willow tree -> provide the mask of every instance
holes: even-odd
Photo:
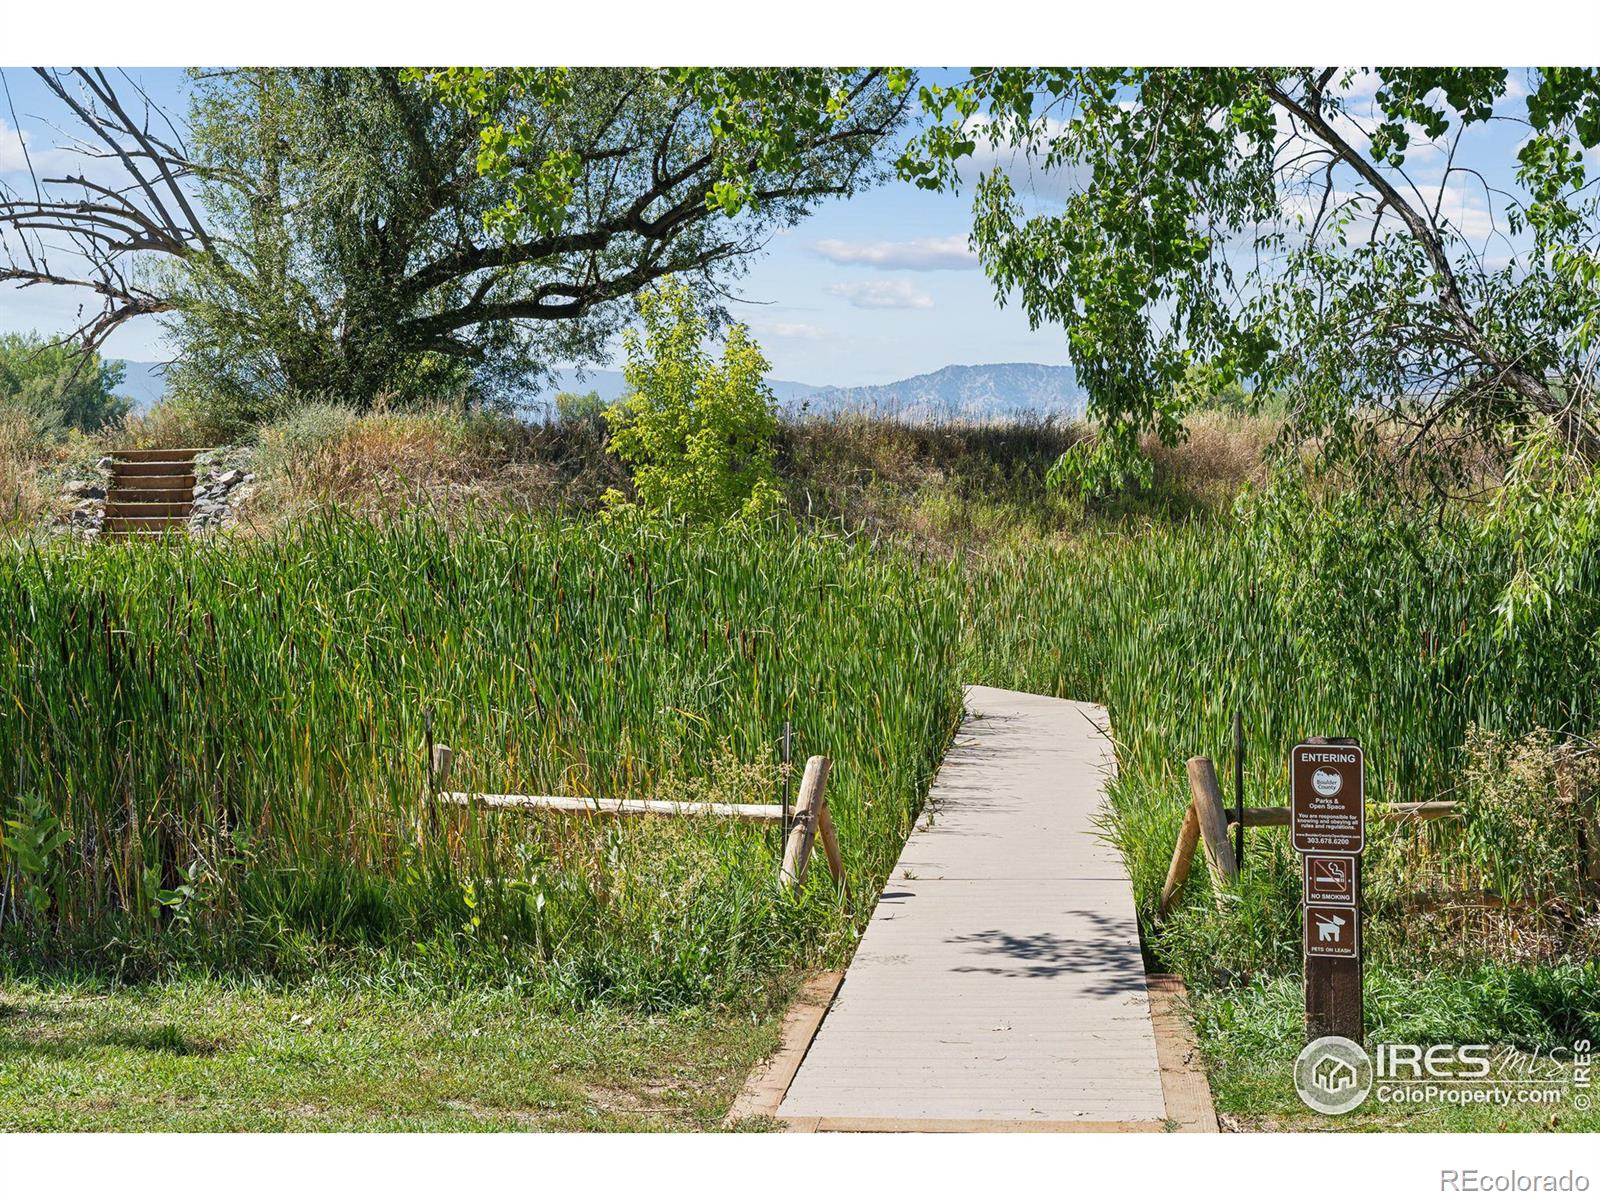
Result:
[[[955,188],[977,152],[1020,155],[1069,181],[1064,203],[1030,201],[1003,165],[980,173],[975,184],[973,243],[1002,303],[1017,300],[1035,326],[1059,325],[1104,434],[1093,450],[1061,463],[1063,472],[1091,482],[1142,474],[1141,436],[1180,441],[1186,414],[1213,394],[1243,387],[1290,410],[1289,438],[1314,438],[1331,459],[1370,464],[1378,438],[1443,489],[1478,470],[1485,448],[1505,450],[1527,433],[1548,430],[1583,462],[1600,458],[1595,356],[1600,340],[1600,229],[1596,184],[1583,153],[1600,143],[1600,71],[1576,70],[1292,68],[1094,69],[1006,68],[974,71],[962,84],[921,89],[931,120],[899,160],[902,174],[928,188]],[[1515,129],[1498,150],[1516,184],[1487,177],[1459,155],[1464,142],[1492,125]]]
[[[259,416],[287,393],[323,394],[358,405],[455,393],[489,403],[553,363],[593,360],[629,317],[631,297],[655,280],[674,275],[711,309],[749,256],[773,233],[829,198],[851,194],[885,174],[882,152],[910,102],[904,87],[884,71],[750,71],[741,79],[769,115],[755,138],[725,91],[693,72],[610,68],[493,73],[327,69],[194,71],[188,117],[155,113],[126,79],[98,70],[40,73],[89,151],[82,170],[0,195],[0,282],[81,288],[101,301],[78,334],[92,347],[129,319],[156,313],[168,321],[181,353],[173,385],[222,399],[242,420]]]

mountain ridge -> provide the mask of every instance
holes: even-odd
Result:
[[[850,411],[914,421],[938,420],[990,420],[1001,417],[1044,416],[1078,416],[1084,411],[1084,396],[1071,367],[1031,363],[955,364],[888,384],[820,389],[804,401],[810,411],[827,414]]]
[[[791,417],[859,413],[914,422],[955,421],[984,421],[1032,416],[1075,417],[1084,412],[1084,396],[1071,367],[1022,362],[977,364],[954,364],[883,385],[828,386],[771,378],[767,380],[782,412]],[[566,368],[555,371],[552,384],[534,393],[518,412],[537,419],[549,413],[556,393],[596,391],[604,402],[616,400],[627,391],[623,372],[611,370]],[[133,398],[135,410],[144,411],[160,401],[165,391],[164,364],[120,359],[127,373],[118,393]]]

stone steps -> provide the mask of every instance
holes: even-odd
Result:
[[[103,535],[158,535],[173,530],[187,530],[188,515],[140,516],[109,516],[105,518],[102,528]]]
[[[126,493],[119,493],[116,499],[108,499],[105,508],[105,517],[180,517],[186,520],[192,514],[192,499],[186,498],[181,500],[169,499],[143,500],[127,498]]]
[[[205,448],[150,448],[114,451],[110,468],[112,481],[106,497],[103,536],[117,538],[166,535],[176,530],[186,531],[192,513],[196,480],[195,458],[205,452]]]

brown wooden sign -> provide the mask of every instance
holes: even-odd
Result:
[[[1305,905],[1320,904],[1351,906],[1356,905],[1356,858],[1352,855],[1307,854],[1302,856],[1304,883],[1304,901]]]
[[[1305,906],[1304,951],[1307,959],[1330,958],[1355,960],[1359,958],[1359,915],[1355,906],[1309,905]]]
[[[1359,854],[1364,847],[1365,821],[1364,798],[1364,756],[1359,746],[1304,743],[1293,748],[1290,757],[1291,793],[1291,838],[1294,849],[1303,854]]]
[[[1364,1035],[1363,971],[1361,956],[1361,854],[1365,839],[1363,750],[1353,739],[1312,738],[1294,748],[1290,754],[1292,843],[1303,859],[1303,944],[1307,1040],[1335,1034],[1360,1043]]]

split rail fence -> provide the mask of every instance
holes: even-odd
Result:
[[[1190,874],[1196,850],[1201,847],[1220,902],[1225,886],[1233,884],[1239,873],[1239,862],[1229,832],[1249,827],[1289,827],[1289,807],[1229,807],[1223,802],[1214,765],[1208,757],[1199,756],[1186,761],[1191,795],[1158,904],[1158,916],[1164,917],[1179,898]],[[1497,895],[1488,891],[1468,890],[1437,894],[1419,895],[1407,903],[1414,909],[1527,909],[1530,901]],[[1600,811],[1582,820],[1577,832],[1580,884],[1588,894],[1600,896]],[[1392,804],[1375,810],[1371,818],[1388,824],[1458,818],[1458,805],[1449,801]]]
[[[1165,916],[1182,891],[1190,873],[1196,848],[1203,845],[1206,862],[1214,882],[1229,886],[1237,879],[1239,868],[1229,829],[1238,825],[1240,815],[1244,827],[1289,827],[1291,810],[1287,807],[1243,807],[1231,813],[1223,802],[1214,765],[1209,758],[1201,756],[1188,759],[1187,770],[1191,794],[1158,905],[1158,915]],[[1393,804],[1376,813],[1376,819],[1389,823],[1439,820],[1453,817],[1457,811],[1454,801]],[[1481,907],[1498,906],[1500,899],[1486,894],[1476,900]]]
[[[497,812],[554,813],[616,818],[669,817],[709,817],[767,825],[783,825],[786,809],[776,804],[682,803],[658,799],[498,794],[446,790],[455,755],[449,745],[433,745],[417,832],[419,840],[436,831],[439,804]],[[784,851],[779,872],[779,884],[797,896],[805,881],[816,843],[821,842],[825,864],[835,886],[848,902],[850,894],[836,828],[829,813],[826,791],[831,763],[825,756],[813,755],[806,762],[796,802],[784,835]]]

